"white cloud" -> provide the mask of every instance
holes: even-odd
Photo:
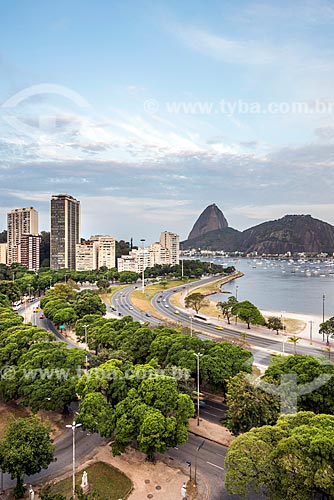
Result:
[[[252,40],[238,40],[216,35],[202,29],[183,25],[182,26],[174,25],[173,31],[183,42],[191,48],[197,51],[208,55],[213,58],[234,64],[253,65],[265,65],[276,61],[284,56],[288,55],[288,48],[281,47],[281,48],[270,47],[268,43],[265,45]]]

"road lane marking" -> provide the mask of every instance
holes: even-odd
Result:
[[[210,408],[212,408],[216,410],[221,412],[225,412],[226,410],[221,409],[214,406],[210,405],[207,403],[206,402],[206,406]]]
[[[214,416],[218,418],[219,418],[221,417],[217,414],[212,413],[207,411],[204,409],[203,408],[201,414],[202,416],[204,412],[205,413],[209,415]]]
[[[219,469],[224,470],[224,468],[222,467],[207,461],[206,463],[215,467]]]

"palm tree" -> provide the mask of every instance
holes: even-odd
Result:
[[[297,354],[296,348],[298,341],[299,343],[300,338],[297,336],[292,336],[288,338],[288,342],[290,342],[294,343],[294,354]]]

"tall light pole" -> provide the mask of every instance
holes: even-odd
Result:
[[[284,317],[285,311],[281,311],[281,315],[282,327],[283,334],[282,349],[283,355],[285,352],[285,343],[286,337],[285,332]]]
[[[3,472],[1,468],[0,471],[0,493],[1,495],[4,491],[3,478]]]
[[[238,299],[238,290],[239,286],[237,284],[236,286],[236,292],[235,297],[237,301]]]
[[[197,424],[199,427],[199,420],[200,402],[200,386],[199,367],[199,361],[201,356],[203,356],[203,354],[199,352],[198,353],[194,353],[197,359]]]
[[[325,293],[323,293],[322,298],[322,321],[324,324],[325,320]],[[324,340],[324,332],[323,334],[323,342]]]
[[[144,274],[145,270],[144,261],[144,245],[145,239],[141,239],[142,247],[142,293],[144,293],[144,289],[145,285],[144,280]]]
[[[85,331],[85,338],[86,350],[85,365],[86,371],[85,369],[86,374],[88,370],[88,346],[87,333],[87,329],[89,325],[85,324],[86,325],[82,325]]]
[[[203,440],[201,444],[197,447],[195,457],[195,466],[194,481],[194,485],[197,486],[197,461],[198,453],[203,446],[204,446],[205,442],[205,440]]]
[[[313,323],[315,323],[311,320],[309,321],[310,329],[310,344],[312,344],[312,331]]]
[[[72,430],[72,452],[73,450],[72,459],[72,496],[73,500],[77,499],[76,498],[75,483],[75,430],[83,424],[77,424],[74,420],[71,425],[66,425],[67,428],[71,428]]]
[[[192,338],[193,334],[193,317],[194,316],[190,315],[190,335]]]

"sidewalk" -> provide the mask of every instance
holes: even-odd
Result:
[[[197,425],[197,419],[190,419],[189,424],[189,432],[197,436],[199,436],[214,442],[223,446],[228,447],[232,442],[235,438],[231,432],[227,428],[222,426],[223,425],[216,424],[200,418],[200,426]]]
[[[292,334],[280,332],[278,335],[273,331],[265,327],[253,325],[248,329],[245,323],[239,324],[241,323],[235,324],[234,319],[230,319],[230,326],[226,319],[217,319],[213,317],[210,317],[210,323],[232,329],[241,332],[239,333],[253,334],[257,334],[263,338],[275,340],[279,343],[285,341],[290,337],[296,336],[300,338],[298,345],[309,347],[313,345],[316,347],[323,347],[325,350],[326,344],[326,340],[322,342],[322,337],[318,332],[322,318],[314,316],[294,313],[285,313],[285,318],[297,319],[303,321],[305,324],[305,328],[297,334]],[[261,312],[265,317],[273,316],[280,317],[282,313],[275,311],[262,311]],[[313,321],[312,328],[312,344],[310,341],[310,326],[309,321]]]
[[[176,466],[168,458],[167,454],[163,456],[163,460],[158,459],[154,463],[147,460],[145,454],[131,448],[125,453],[119,456],[113,457],[110,446],[105,445],[97,448],[93,459],[91,459],[80,465],[77,470],[79,474],[91,464],[99,461],[104,462],[124,473],[133,482],[133,490],[127,498],[130,500],[143,500],[149,498],[155,500],[174,500],[180,498],[180,493],[183,482],[187,483],[189,479],[189,474],[187,470],[182,470],[180,466]],[[196,500],[204,500],[208,498],[208,493],[205,480],[199,473],[198,490]],[[71,472],[68,472],[61,476],[57,477],[57,482],[70,476]],[[189,496],[189,500],[195,500],[195,497]]]
[[[310,347],[310,346],[321,347],[325,350],[326,346],[326,337],[323,342],[322,337],[318,332],[320,324],[322,321],[322,317],[315,315],[308,315],[301,313],[296,313],[284,312],[284,319],[294,319],[299,320],[305,325],[302,331],[296,334],[279,332],[279,334],[265,327],[253,325],[252,324],[249,330],[246,323],[237,323],[236,325],[234,318],[230,318],[230,325],[225,317],[219,319],[212,316],[205,315],[209,320],[211,324],[235,330],[241,333],[252,334],[257,334],[261,337],[283,343],[284,338],[288,339],[290,337],[295,336],[300,338],[298,345]],[[283,313],[280,311],[269,311],[261,310],[262,315],[266,317],[273,316],[281,318]],[[184,303],[184,298],[187,292],[184,291],[179,301]],[[312,344],[310,340],[310,322],[312,322]],[[180,307],[174,306],[178,309],[189,314],[191,310],[181,309]]]

